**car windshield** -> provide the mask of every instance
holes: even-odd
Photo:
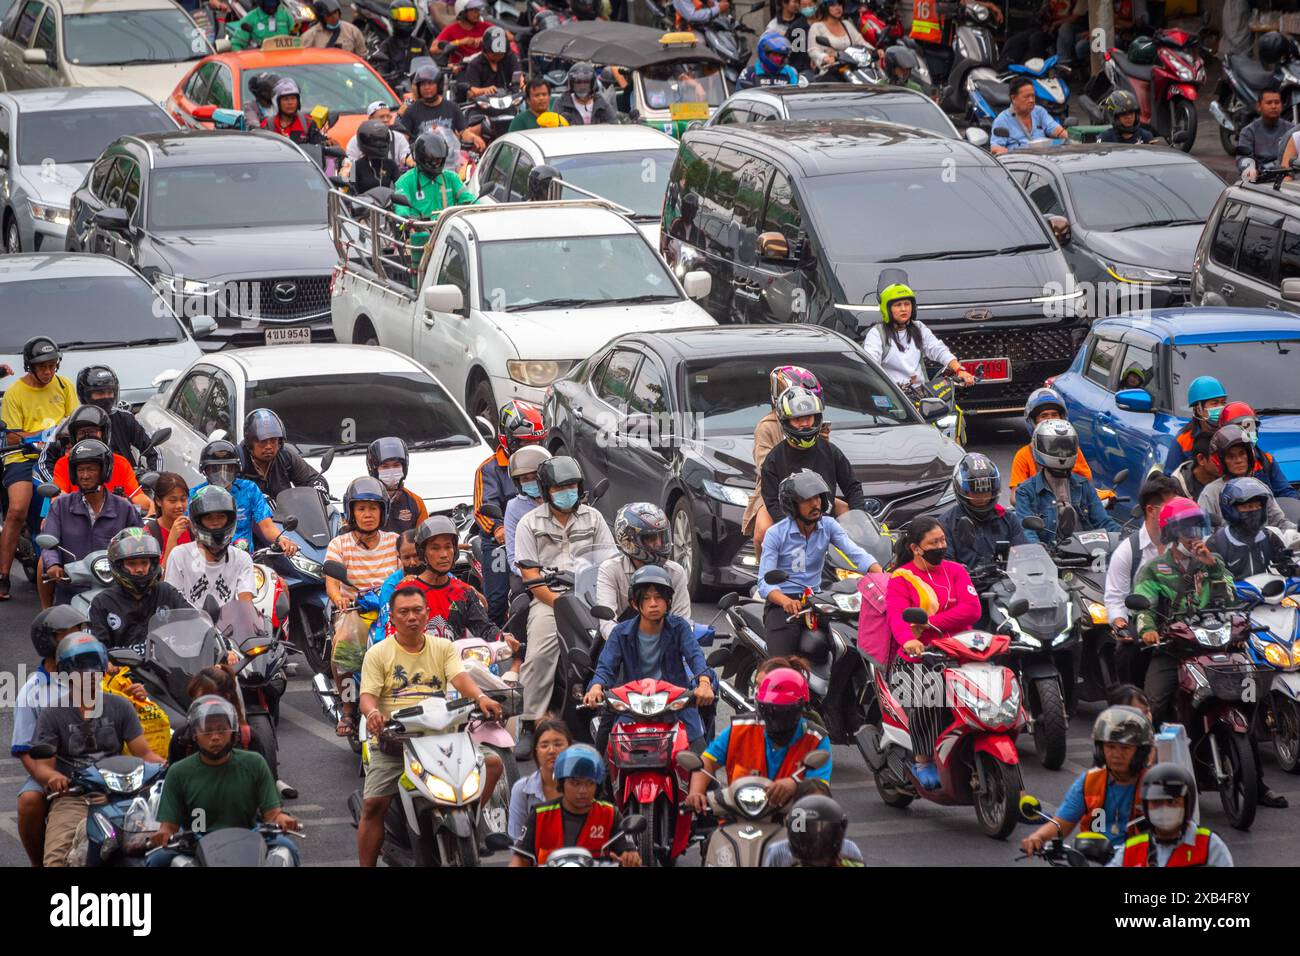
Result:
[[[1052,248],[1043,224],[1003,168],[963,167],[952,176],[944,176],[938,166],[920,175],[916,169],[872,170],[806,178],[801,186],[818,226],[817,232],[831,260],[885,263],[922,259],[973,258]],[[871,207],[871,215],[863,215],[863,201]]]
[[[301,90],[301,106],[304,111],[309,111],[319,104],[327,107],[331,114],[357,113],[364,114],[368,105],[374,101],[395,102],[394,95],[365,63],[357,62],[289,65],[276,65],[273,71],[277,76],[295,81]],[[262,70],[246,69],[242,71],[243,103],[254,99],[248,84]]]
[[[517,311],[548,308],[578,308],[605,304],[679,301],[681,296],[663,262],[638,232],[625,235],[547,238],[485,242],[480,245],[483,307],[493,311]]]
[[[785,98],[791,120],[824,120],[857,119],[883,121],[915,127],[955,139],[955,129],[939,108],[929,100],[920,96],[872,96],[842,97],[826,100],[819,97],[795,96]]]
[[[720,67],[714,64],[688,63],[677,62],[650,66],[640,70],[644,91],[645,101],[648,108],[658,110],[668,109],[672,104],[706,102],[715,108],[725,100],[727,93]]]
[[[184,336],[178,321],[146,281],[137,275],[59,277],[0,282],[0,353],[11,354],[21,353],[23,344],[37,331],[52,338],[64,349],[125,347],[130,345],[180,342]],[[39,327],[32,324],[32,316],[40,316]]]
[[[470,447],[478,442],[476,429],[443,388],[423,372],[376,372],[352,373],[340,370],[325,375],[294,377],[248,382],[245,408],[269,408],[284,422],[289,438],[306,454],[317,454],[332,446],[350,446],[363,453],[370,442],[384,436],[399,436],[414,447],[453,446]]]
[[[559,171],[561,179],[634,211],[637,217],[660,218],[669,174],[677,153],[674,148],[631,152],[581,154],[553,159],[550,164]],[[587,198],[571,190],[565,198]]]
[[[298,162],[230,164],[155,169],[150,178],[148,214],[150,228],[158,231],[199,230],[245,227],[324,224],[326,217],[327,182],[309,161]]]
[[[1080,223],[1088,229],[1106,231],[1204,223],[1226,185],[1217,175],[1199,162],[1177,162],[1157,165],[1122,166],[1069,173],[1064,177]]]
[[[177,127],[162,110],[155,106],[142,106],[100,107],[91,110],[73,109],[20,114],[18,122],[18,161],[20,165],[44,165],[47,160],[59,164],[91,163],[112,143],[122,135],[172,131]]]
[[[1273,409],[1275,414],[1285,412],[1300,413],[1300,383],[1295,374],[1300,358],[1300,339],[1185,345],[1172,346],[1172,390],[1178,416],[1191,417],[1191,411],[1186,402],[1187,387],[1195,378],[1205,375],[1213,376],[1222,383],[1231,401],[1243,401],[1258,411]]]
[[[166,63],[198,60],[211,53],[212,49],[202,32],[179,7],[168,10],[125,10],[103,13],[63,16],[65,58],[74,65],[91,66]]]
[[[689,412],[700,418],[700,435],[752,435],[756,423],[771,409],[769,375],[772,368],[784,361],[779,355],[765,354],[751,357],[725,357],[688,363],[685,373],[685,404]],[[912,407],[883,376],[862,357],[848,353],[799,354],[800,364],[815,370],[823,389],[822,396],[825,406],[824,420],[838,429],[905,424],[918,420]]]

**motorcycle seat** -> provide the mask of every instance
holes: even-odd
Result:
[[[1000,111],[1010,105],[1009,84],[1000,81],[978,78],[975,83],[978,92],[992,108]]]
[[[1272,84],[1275,78],[1275,71],[1266,68],[1256,60],[1241,54],[1237,54],[1227,57],[1227,67],[1251,90],[1256,92]]]
[[[1123,73],[1127,76],[1144,81],[1150,81],[1152,77],[1153,65],[1139,65],[1132,62],[1123,51],[1116,49],[1111,51],[1111,55]]]
[[[761,635],[765,632],[763,617],[764,604],[745,604],[737,606],[737,612],[754,631]]]

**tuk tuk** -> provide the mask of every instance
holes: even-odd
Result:
[[[678,137],[690,126],[705,123],[725,100],[730,92],[724,74],[725,61],[695,34],[688,32],[662,32],[653,28],[619,22],[580,21],[547,29],[531,38],[529,50],[530,67],[535,75],[541,73],[556,86],[561,79],[559,72],[582,60],[593,64],[602,74],[605,95],[610,97],[617,111],[633,122],[639,122]],[[615,81],[615,71],[628,81],[624,88]]]

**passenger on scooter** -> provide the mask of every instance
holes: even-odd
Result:
[[[938,516],[948,543],[948,553],[952,560],[970,568],[997,562],[999,542],[1006,542],[1012,546],[1027,543],[1027,538],[1017,515],[997,502],[1001,487],[1000,472],[992,460],[980,453],[967,453],[954,469],[951,485],[958,502]],[[974,525],[974,537],[967,541],[957,530],[962,517],[968,518]]]
[[[1033,80],[1026,76],[1016,76],[1008,82],[1010,105],[995,117],[992,126],[993,132],[990,142],[991,154],[999,155],[1024,146],[1037,139],[1064,139],[1068,135],[1066,129],[1044,108],[1037,104]],[[998,130],[1004,130],[1000,136]]]
[[[1045,541],[1050,544],[1056,541],[1060,513],[1067,506],[1072,507],[1077,518],[1076,531],[1101,530],[1119,532],[1121,527],[1105,508],[1091,481],[1073,472],[1079,453],[1078,435],[1069,421],[1047,420],[1036,427],[1031,442],[1031,452],[1041,471],[1018,486],[1015,493],[1015,510],[1021,521],[1031,516],[1041,517],[1045,526],[1041,531],[1025,530],[1026,537],[1032,542]]]
[[[1224,520],[1220,510],[1220,496],[1225,483],[1233,478],[1252,477],[1267,485],[1273,484],[1267,478],[1269,471],[1261,470],[1258,449],[1247,438],[1240,426],[1233,424],[1220,427],[1213,436],[1210,447],[1212,459],[1220,471],[1220,476],[1205,486],[1197,502],[1201,509],[1205,511],[1215,527],[1223,526]],[[1266,505],[1267,525],[1289,532],[1296,531],[1296,524],[1288,519],[1275,500],[1276,491],[1270,487],[1270,496]]]
[[[430,48],[435,56],[448,52],[448,61],[454,71],[459,72],[463,60],[479,51],[489,26],[488,22],[483,20],[484,0],[455,0],[455,20],[439,33]]]
[[[175,587],[161,580],[161,562],[162,550],[157,540],[142,528],[128,528],[116,534],[108,546],[107,555],[114,583],[97,594],[90,605],[88,630],[110,649],[127,648],[143,654],[150,619],[156,611],[166,609],[188,609],[192,606]]]
[[[317,48],[340,49],[365,58],[368,52],[365,36],[357,26],[343,19],[341,6],[338,0],[313,0],[312,8],[316,16],[316,23],[302,33],[302,43],[304,48]]]
[[[372,189],[381,188],[395,189],[395,185],[404,170],[394,157],[397,143],[406,144],[405,138],[394,133],[378,120],[367,120],[360,125],[356,135],[349,145],[356,144],[359,157],[347,161],[339,174],[349,181],[351,191],[357,195],[362,195]]]
[[[1193,825],[1198,797],[1195,777],[1185,768],[1175,763],[1160,763],[1149,769],[1142,780],[1141,793],[1145,832],[1130,837],[1108,863],[1108,867],[1190,867],[1194,866],[1231,867],[1235,864],[1225,842],[1207,827]]]
[[[510,590],[509,567],[505,559],[506,526],[505,514],[518,490],[510,473],[510,458],[524,445],[539,445],[545,441],[547,434],[540,409],[528,402],[512,400],[501,407],[498,417],[497,446],[492,456],[481,463],[475,474],[474,491],[475,519],[484,542],[482,550],[482,572],[483,584],[489,603],[489,614],[494,622],[504,621]],[[490,517],[482,512],[483,505],[491,505],[497,510],[499,517]]]
[[[219,695],[197,697],[188,708],[187,723],[192,728],[198,751],[171,766],[165,779],[158,811],[158,833],[151,839],[155,847],[164,847],[183,827],[204,835],[232,828],[253,829],[260,823],[275,825],[286,831],[298,831],[302,824],[284,811],[276,783],[262,754],[236,747],[241,726],[235,706]],[[268,851],[280,850],[289,854],[293,866],[301,865],[297,848],[286,834],[267,837]],[[147,867],[170,867],[178,852],[160,848],[148,856]]]
[[[1129,706],[1110,706],[1097,717],[1092,732],[1094,747],[1093,767],[1076,778],[1052,818],[1021,841],[1021,851],[1031,856],[1050,840],[1067,837],[1078,827],[1080,831],[1105,834],[1114,848],[1121,848],[1129,836],[1137,834],[1143,819],[1139,788],[1154,746],[1152,723],[1141,711]]]
[[[568,91],[561,96],[553,110],[572,126],[579,126],[618,123],[617,112],[604,97],[599,95],[594,67],[588,62],[579,62],[572,65],[567,73]]]
[[[92,439],[76,444],[67,456],[69,471],[74,476],[78,490],[54,499],[42,526],[42,532],[59,538],[59,547],[42,551],[41,564],[44,575],[55,583],[53,604],[67,604],[78,590],[69,584],[64,560],[79,561],[94,551],[106,549],[114,536],[125,528],[142,526],[139,512],[129,500],[106,490],[104,480],[112,466],[113,456],[107,445]]]
[[[619,811],[613,804],[595,798],[605,774],[603,758],[592,746],[576,743],[562,751],[555,762],[554,777],[561,791],[560,799],[537,806],[528,819],[522,835],[516,842],[517,851],[512,855],[510,867],[543,866],[550,854],[562,848],[579,847],[587,849],[595,857],[602,853],[602,847],[619,828],[621,821]],[[617,858],[622,867],[638,867],[642,865],[641,857],[627,837],[623,836],[604,851]]]
[[[1141,144],[1150,142],[1154,137],[1150,130],[1140,124],[1140,109],[1136,97],[1127,90],[1116,90],[1109,95],[1102,105],[1111,127],[1099,135],[1097,141],[1101,143],[1128,144]]]
[[[799,799],[793,806],[786,820],[787,839],[773,842],[765,851],[762,867],[860,867],[865,865],[860,849],[854,842],[846,838],[848,819],[841,806],[829,796],[812,794]]]
[[[509,37],[501,26],[490,26],[482,36],[482,52],[467,61],[458,83],[464,87],[470,99],[500,93],[512,93],[523,88],[523,75],[518,58],[510,49]]]
[[[892,573],[886,591],[886,616],[898,655],[891,666],[890,682],[895,680],[894,672],[909,686],[903,692],[917,703],[905,707],[913,742],[915,776],[925,789],[938,789],[941,780],[931,758],[942,724],[943,702],[931,702],[924,691],[934,683],[927,675],[943,668],[924,663],[920,656],[934,640],[973,628],[982,616],[981,603],[965,566],[946,559],[949,544],[941,522],[931,516],[915,517],[898,538],[892,562]],[[910,608],[922,608],[930,618],[926,625],[912,625],[903,620],[903,612]]]
[[[1258,447],[1259,419],[1253,408],[1245,402],[1234,401],[1225,406],[1220,416],[1220,429],[1232,426],[1240,428],[1246,440],[1252,448],[1253,465],[1251,474],[1267,484],[1275,497],[1300,498],[1300,493],[1290,483],[1273,455]]]
[[[382,639],[387,635],[388,623],[388,603],[398,587],[408,580],[416,578],[426,569],[427,565],[415,544],[416,529],[401,532],[397,536],[397,551],[399,566],[389,574],[379,589],[378,595],[381,606],[376,626],[372,631],[371,641]]]
[[[246,127],[250,130],[260,129],[266,121],[276,114],[276,106],[274,100],[274,91],[282,77],[274,73],[263,71],[255,74],[248,82],[249,96],[245,101],[243,107]]]
[[[75,632],[61,639],[54,653],[60,684],[58,701],[40,709],[31,745],[50,745],[56,750],[53,757],[32,761],[32,777],[52,797],[46,821],[43,861],[45,867],[66,867],[78,826],[86,820],[88,807],[103,799],[67,794],[72,773],[79,767],[126,751],[147,763],[163,763],[163,759],[151,750],[133,705],[125,697],[105,691],[101,685],[108,666],[107,651],[99,640],[84,632]]]
[[[516,558],[525,584],[542,580],[544,567],[573,572],[577,558],[617,546],[605,520],[597,510],[580,502],[585,486],[579,462],[568,456],[556,456],[540,463],[536,471],[544,503],[521,518],[516,530]],[[522,732],[515,751],[516,759],[526,759],[532,748],[533,724],[545,716],[551,699],[561,651],[553,605],[560,594],[537,584],[531,588],[532,600],[528,615],[527,654],[520,674],[524,692]]]
[[[217,486],[207,486],[196,492],[190,503],[190,528],[195,540],[174,548],[164,569],[164,581],[176,588],[193,607],[201,607],[210,593],[221,606],[235,599],[252,601],[254,596],[253,561],[248,551],[232,546],[236,525],[236,505],[229,492]]]
[[[813,68],[824,69],[834,64],[839,53],[852,47],[862,48],[867,44],[846,13],[843,0],[820,0],[809,31],[808,48]],[[818,41],[823,37],[831,44],[827,46]]]
[[[299,87],[294,80],[287,78],[281,80],[276,86],[273,97],[276,110],[275,114],[264,121],[261,128],[287,137],[299,145],[326,145],[328,141],[311,115],[300,112],[301,98]]]
[[[304,460],[300,453],[286,444],[286,432],[278,415],[266,408],[256,408],[246,415],[242,444],[241,471],[238,477],[250,480],[272,501],[283,491],[291,487],[315,487],[324,497],[329,495],[329,486],[323,475]]]
[[[390,617],[394,627],[393,636],[370,647],[363,660],[360,693],[360,711],[372,739],[379,735],[392,712],[414,705],[435,694],[443,694],[450,685],[463,697],[475,700],[480,711],[490,719],[501,717],[501,706],[483,693],[466,671],[451,641],[427,631],[430,616],[424,590],[413,585],[399,587],[390,601]],[[384,837],[384,818],[404,772],[404,758],[387,754],[378,746],[370,746],[363,793],[363,807],[358,826],[358,852],[361,866],[375,867]],[[486,753],[484,798],[489,797],[502,768],[498,757]]]
[[[377,122],[388,131],[387,150],[383,155],[390,160],[401,173],[412,165],[409,141],[396,126],[397,118],[396,107],[383,100],[368,104],[366,112],[366,120]],[[345,150],[348,162],[355,163],[365,155],[362,149],[358,135],[349,140]],[[346,163],[341,172],[344,176],[350,175]]]
[[[558,800],[562,795],[560,784],[554,779],[554,771],[559,755],[573,743],[572,733],[563,721],[549,719],[538,722],[531,758],[538,769],[528,776],[518,779],[512,788],[509,809],[507,831],[512,839],[518,841],[524,833],[525,826],[537,806]]]
[[[621,507],[615,517],[613,533],[619,553],[606,559],[599,568],[595,597],[596,604],[612,608],[622,621],[635,609],[628,603],[635,572],[642,567],[653,565],[663,568],[670,578],[673,592],[671,614],[690,622],[692,617],[688,580],[684,568],[670,558],[672,543],[668,519],[662,509],[650,502],[632,502]],[[602,636],[608,638],[616,625],[614,621],[599,621]]]
[[[765,26],[762,36],[779,35],[788,42],[786,62],[796,76],[810,70],[810,20],[816,11],[816,0],[776,0],[777,12]],[[759,46],[761,50],[762,40],[760,36]],[[760,54],[759,63],[763,60]]]
[[[1215,461],[1211,449],[1214,435],[1203,431],[1193,442],[1190,457],[1175,469],[1172,476],[1179,485],[1181,494],[1197,501],[1206,487],[1221,477],[1219,467]]]
[[[1064,401],[1054,389],[1043,387],[1032,392],[1026,400],[1025,417],[1031,441],[1018,449],[1013,459],[1008,486],[1014,492],[1017,486],[1038,473],[1038,465],[1032,454],[1032,437],[1037,427],[1042,421],[1068,418]],[[1092,472],[1081,450],[1072,471],[1088,480],[1092,480]]]
[[[1187,403],[1192,413],[1192,419],[1177,432],[1170,448],[1165,467],[1167,473],[1172,472],[1191,455],[1194,439],[1201,433],[1213,434],[1219,426],[1219,419],[1228,402],[1227,393],[1218,379],[1208,375],[1198,377],[1189,384],[1187,395]]]
[[[67,378],[56,374],[63,356],[56,343],[46,336],[35,336],[23,345],[23,376],[7,386],[0,404],[0,418],[7,426],[5,441],[10,445],[17,445],[22,439],[37,436],[69,415],[78,405],[73,385]],[[24,526],[35,519],[31,512],[39,513],[39,505],[33,507],[34,489],[32,474],[38,453],[29,446],[4,453],[3,483],[7,496],[3,530],[0,534],[0,601],[10,598],[10,570]]]
[[[509,472],[511,480],[519,491],[508,503],[504,514],[505,532],[505,554],[511,574],[511,597],[522,588],[522,580],[515,556],[515,542],[519,520],[542,503],[542,493],[538,483],[537,470],[542,462],[552,457],[550,452],[540,445],[526,445],[511,454],[509,461]]]
[[[231,47],[235,52],[260,47],[265,39],[274,36],[289,36],[293,34],[295,25],[293,15],[277,0],[257,0],[256,6],[240,20],[227,25],[227,32],[231,41]]]
[[[110,415],[98,407],[93,405],[84,405],[77,408],[66,420],[67,448],[88,439],[101,441],[112,449],[113,445]],[[105,484],[112,493],[131,500],[147,513],[152,509],[153,502],[148,493],[141,489],[130,461],[121,455],[114,452],[112,471]],[[33,477],[38,480],[47,474],[63,495],[72,492],[75,485],[70,477],[67,455],[53,443],[42,452]],[[48,454],[55,449],[59,455],[52,463]]]
[[[428,517],[426,505],[420,496],[405,488],[404,483],[408,476],[409,455],[406,443],[401,438],[386,437],[373,440],[367,448],[366,457],[367,470],[370,476],[380,481],[388,496],[389,508],[382,530],[396,533],[413,530]]]
[[[76,391],[81,405],[96,405],[110,415],[110,448],[134,466],[138,464],[144,470],[157,471],[160,457],[157,449],[147,448],[151,438],[127,406],[119,405],[120,387],[117,375],[110,367],[100,365],[83,368],[76,376]]]
[[[458,536],[454,523],[444,515],[436,515],[424,521],[415,533],[414,544],[423,560],[424,567],[415,578],[406,578],[402,586],[418,586],[425,596],[429,611],[431,632],[450,641],[459,640],[469,635],[490,643],[504,640],[516,651],[519,642],[489,619],[476,589],[451,574],[458,551]]]
[[[1238,135],[1236,150],[1237,169],[1246,181],[1254,182],[1259,172],[1278,165],[1295,128],[1291,123],[1282,118],[1283,103],[1280,87],[1272,82],[1259,91],[1256,109],[1258,117],[1243,127]]]
[[[728,783],[753,774],[772,781],[766,792],[769,802],[775,807],[783,807],[800,797],[815,793],[829,794],[832,763],[831,758],[820,768],[805,770],[801,780],[796,781],[792,775],[802,767],[803,758],[814,750],[832,751],[825,732],[803,718],[803,710],[810,698],[807,681],[798,670],[778,668],[767,673],[760,682],[755,698],[758,714],[754,717],[738,717],[711,743],[702,756],[704,767],[692,775],[686,805],[696,813],[704,813],[708,807],[706,792],[711,781],[709,774],[723,767]]]
[[[824,406],[821,398],[806,388],[793,387],[786,390],[777,401],[777,414],[785,440],[769,450],[760,470],[758,487],[768,513],[775,524],[787,516],[778,494],[782,483],[788,476],[802,470],[810,470],[820,475],[832,497],[823,511],[840,515],[850,510],[865,511],[865,497],[861,486],[846,455],[830,440],[822,440]],[[843,500],[833,497],[837,489]]]
[[[1265,526],[1267,504],[1272,501],[1272,494],[1264,483],[1253,477],[1238,477],[1227,481],[1220,493],[1220,510],[1226,524],[1216,530],[1209,543],[1209,548],[1221,558],[1234,578],[1239,581],[1254,575],[1276,572],[1291,576],[1300,575],[1292,552],[1275,529]]]
[[[927,360],[949,369],[959,381],[968,386],[974,384],[975,377],[963,368],[958,360],[942,341],[915,317],[916,296],[912,289],[900,282],[885,288],[880,294],[881,325],[869,328],[863,339],[863,351],[899,386],[924,384],[926,379],[924,364]]]
[[[297,543],[283,537],[284,533],[275,523],[265,495],[253,481],[240,476],[241,460],[239,450],[229,440],[219,439],[205,445],[200,455],[199,470],[206,480],[194,489],[193,496],[210,486],[226,490],[235,502],[237,516],[233,541],[244,542],[249,549],[255,546],[254,527],[260,532],[263,540],[280,549],[291,558],[298,550]]]
[[[800,81],[799,73],[791,63],[792,49],[790,41],[779,30],[767,30],[760,38],[757,45],[756,62],[747,67],[739,76],[736,85],[737,90],[759,87],[788,85],[797,86]],[[804,23],[804,36],[807,31],[807,24],[800,16],[799,21]],[[786,3],[797,3],[799,0],[786,0]]]

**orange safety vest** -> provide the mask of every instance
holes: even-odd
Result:
[[[1093,830],[1092,821],[1096,811],[1104,807],[1109,775],[1105,767],[1089,769],[1085,776],[1083,790],[1084,812],[1079,824],[1081,832],[1101,832]],[[1141,815],[1140,795],[1141,787],[1141,775],[1134,788],[1134,796],[1126,831],[1134,832]]]
[[[1180,867],[1203,866],[1207,864],[1211,831],[1204,827],[1196,829],[1196,838],[1194,844],[1183,843],[1174,850],[1166,864],[1167,867]],[[1126,867],[1148,867],[1152,865],[1150,834],[1145,833],[1129,838],[1125,844],[1122,865]]]
[[[914,0],[910,37],[918,41],[938,44],[942,42],[942,27],[936,5],[936,0]]]
[[[561,803],[558,799],[552,803],[536,808],[536,835],[537,865],[544,865],[547,858],[552,852],[565,847]],[[598,800],[593,803],[578,837],[576,846],[587,849],[594,856],[599,855],[604,844],[610,839],[614,827],[615,807],[610,803]]]
[[[744,776],[768,777],[765,729],[758,718],[736,718],[732,721],[725,766],[728,781],[733,782]],[[790,777],[798,770],[805,755],[818,747],[823,736],[805,722],[803,734],[787,748],[781,765],[775,779]]]

